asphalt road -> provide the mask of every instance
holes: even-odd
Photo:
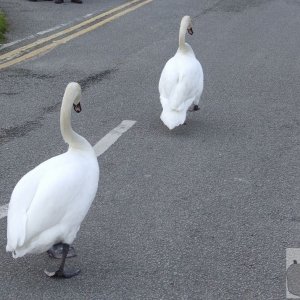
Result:
[[[285,252],[287,247],[299,247],[300,131],[299,104],[300,40],[300,5],[295,0],[224,0],[220,1],[178,0],[155,0],[145,6],[62,46],[44,55],[1,71],[0,76],[0,163],[0,205],[7,203],[14,185],[23,174],[42,161],[67,149],[59,133],[59,107],[66,83],[77,80],[83,85],[82,114],[73,116],[73,127],[93,144],[125,119],[138,121],[100,159],[101,177],[98,194],[75,242],[79,257],[67,261],[68,265],[81,266],[82,274],[69,280],[52,280],[43,275],[43,269],[58,262],[49,259],[46,255],[28,256],[14,261],[6,251],[6,219],[0,219],[0,299],[254,299],[285,299]],[[178,28],[181,17],[187,14],[192,15],[194,35],[187,38],[203,67],[205,79],[201,110],[188,116],[187,124],[170,132],[159,119],[161,109],[157,89],[160,73],[166,60],[174,54],[177,48]],[[50,2],[27,2],[23,0],[13,0],[26,8],[26,15],[34,16],[22,26],[23,17],[13,22],[9,42],[55,26],[64,15],[69,20],[125,2],[86,0],[82,6],[67,3],[60,7]],[[20,15],[19,6],[9,6],[10,1],[1,0],[0,4],[13,16]],[[43,22],[36,17],[43,16]]]

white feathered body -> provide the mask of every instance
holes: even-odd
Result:
[[[71,244],[75,238],[82,222],[97,192],[99,176],[99,166],[93,148],[89,145],[91,149],[69,149],[66,153],[54,157],[42,163],[22,177],[15,187],[13,191],[9,205],[7,225],[7,251],[12,251],[15,258],[20,257],[28,253],[40,253],[49,249],[53,244],[61,242]]]
[[[195,56],[191,47],[186,42],[187,51],[182,51],[178,50],[176,54],[166,63],[160,77],[159,86],[160,99],[163,110],[160,117],[163,122],[170,130],[177,126],[182,125],[185,121],[187,111],[192,104],[198,105],[203,89],[203,71],[200,63]]]

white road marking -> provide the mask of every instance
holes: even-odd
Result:
[[[248,184],[251,184],[249,181],[243,178],[236,178],[235,176],[234,181],[237,181]]]
[[[102,138],[99,142],[94,145],[94,149],[97,156],[97,157],[101,155],[107,150],[120,138],[122,134],[129,130],[136,122],[137,121],[129,120],[123,120],[117,127],[112,130]],[[7,216],[8,204],[4,204],[6,205],[0,206],[0,219],[1,219]]]
[[[94,147],[97,156],[101,156],[104,152],[118,140],[120,136],[133,126],[136,122],[137,121],[127,120],[123,120],[117,127],[112,130],[99,141]]]

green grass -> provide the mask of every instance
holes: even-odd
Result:
[[[5,35],[4,35],[7,30],[7,21],[5,16],[3,12],[1,10],[0,13],[0,43],[4,41],[5,39]]]

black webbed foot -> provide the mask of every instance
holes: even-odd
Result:
[[[55,271],[49,270],[44,270],[45,274],[50,277],[55,278],[70,278],[75,276],[79,274],[80,273],[80,269],[68,270],[60,270],[60,269]]]
[[[53,245],[47,252],[49,256],[49,257],[59,259],[61,259],[63,254],[63,245],[62,243],[58,243],[58,244]],[[67,258],[69,258],[76,257],[77,255],[75,251],[74,247],[70,246],[69,249],[67,256]]]
[[[54,271],[49,271],[45,270],[46,275],[50,277],[57,278],[70,278],[79,274],[80,272],[80,270],[79,269],[70,271],[66,271],[64,267],[65,265],[65,261],[67,257],[69,250],[70,247],[69,244],[62,243],[61,245],[62,249],[62,258],[60,266],[58,270]]]

